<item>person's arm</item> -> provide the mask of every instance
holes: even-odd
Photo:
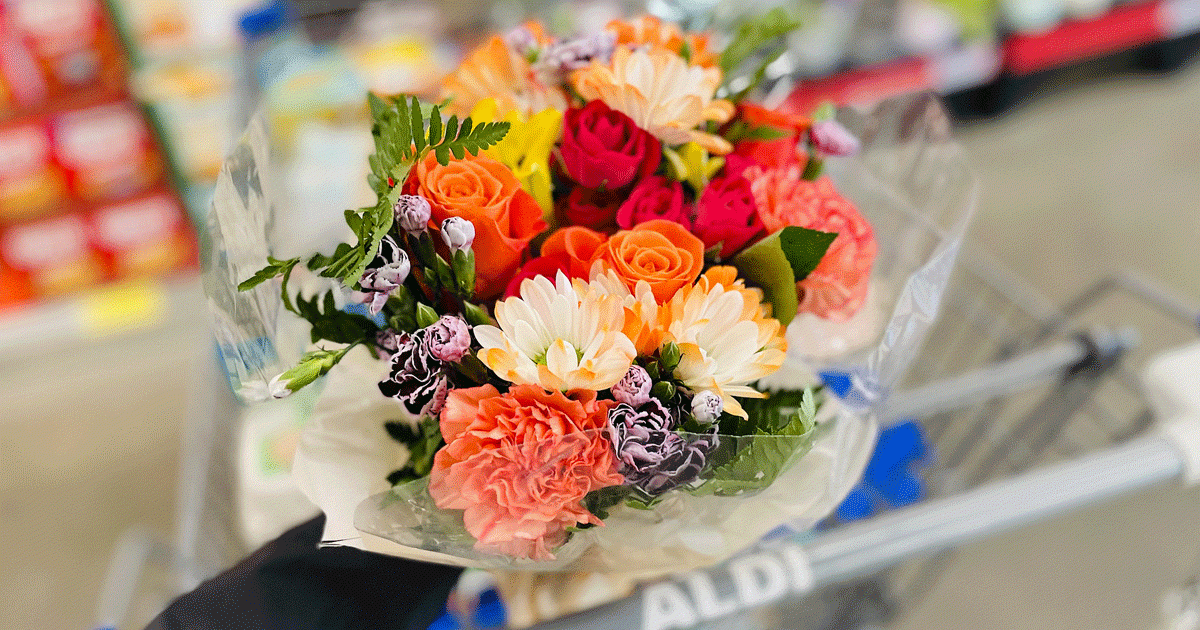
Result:
[[[347,548],[317,548],[323,525],[323,516],[286,532],[227,571],[200,585],[197,589],[178,598],[149,625],[146,630],[424,630],[441,614],[447,597],[462,569],[411,561]]]

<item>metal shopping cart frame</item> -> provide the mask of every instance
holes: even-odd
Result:
[[[756,628],[746,615],[803,601],[807,607],[826,611],[811,628],[865,628],[888,622],[894,612],[924,595],[946,565],[946,552],[964,544],[1155,486],[1197,478],[1200,416],[1165,425],[1156,422],[1139,383],[1126,365],[1142,343],[1134,329],[1087,327],[1083,315],[1106,298],[1123,293],[1174,318],[1195,333],[1200,309],[1149,277],[1126,270],[1095,283],[1058,308],[977,249],[965,251],[941,318],[907,388],[885,402],[885,420],[920,419],[930,441],[944,448],[936,465],[925,471],[935,497],[908,507],[884,512],[870,519],[770,539],[718,566],[643,585],[628,598],[537,626],[537,630]],[[1117,394],[1141,404],[1119,419],[1094,401],[1106,385],[1122,390]],[[987,425],[1000,417],[1011,399],[1022,396],[1030,399],[998,430]],[[957,345],[978,362],[972,369],[956,373],[951,346]],[[1071,433],[1086,423],[1094,433],[1089,439]],[[980,297],[990,292],[1004,308],[994,308]],[[901,562],[932,557],[898,570]]]

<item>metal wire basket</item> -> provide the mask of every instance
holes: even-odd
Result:
[[[893,472],[915,477],[920,498],[872,495],[869,518],[833,518],[815,533],[785,535],[767,542],[716,568],[642,586],[631,598],[540,626],[538,630],[717,628],[733,619],[745,630],[878,628],[890,624],[899,612],[924,598],[953,559],[950,550],[959,544],[1181,477],[1186,463],[1178,449],[1151,430],[1156,423],[1136,374],[1149,356],[1195,338],[1199,309],[1145,276],[1125,271],[1095,284],[1064,305],[1056,306],[977,249],[966,248],[942,306],[942,314],[905,383],[886,403],[884,418],[893,425],[913,420],[927,447],[923,462],[908,462]],[[1134,327],[1103,325],[1107,320],[1143,324],[1157,330],[1152,339],[1140,339]],[[1177,599],[1188,601],[1186,586]],[[1104,299],[1122,293],[1121,300]]]

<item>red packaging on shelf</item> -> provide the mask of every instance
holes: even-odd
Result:
[[[48,128],[41,120],[27,119],[0,124],[0,224],[55,212],[68,203],[68,188],[65,174],[54,160],[51,139]]]
[[[174,194],[163,188],[135,198],[102,206],[88,213],[89,235],[93,248],[104,260],[108,277],[115,279],[159,276],[195,265],[197,253],[193,230],[182,205]]]
[[[100,256],[90,247],[87,224],[81,214],[68,214],[10,226],[0,233],[0,262],[19,273],[29,285],[34,297],[50,297],[89,288],[105,280],[105,269]]]
[[[122,90],[125,70],[119,38],[107,16],[103,0],[0,0],[0,73],[16,107],[27,109],[86,90],[116,94]]]
[[[129,101],[115,101],[52,114],[48,121],[56,161],[65,171],[73,196],[81,201],[90,202],[126,197],[148,188],[160,181],[165,173],[162,159],[155,145],[153,136],[139,109]]]

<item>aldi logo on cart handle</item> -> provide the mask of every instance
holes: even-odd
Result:
[[[715,569],[693,572],[677,578],[646,586],[642,591],[642,630],[669,630],[689,628],[699,623],[761,606],[790,595],[807,593],[813,587],[813,576],[808,559],[802,548],[794,543],[786,543],[767,551],[758,551],[742,555]]]

